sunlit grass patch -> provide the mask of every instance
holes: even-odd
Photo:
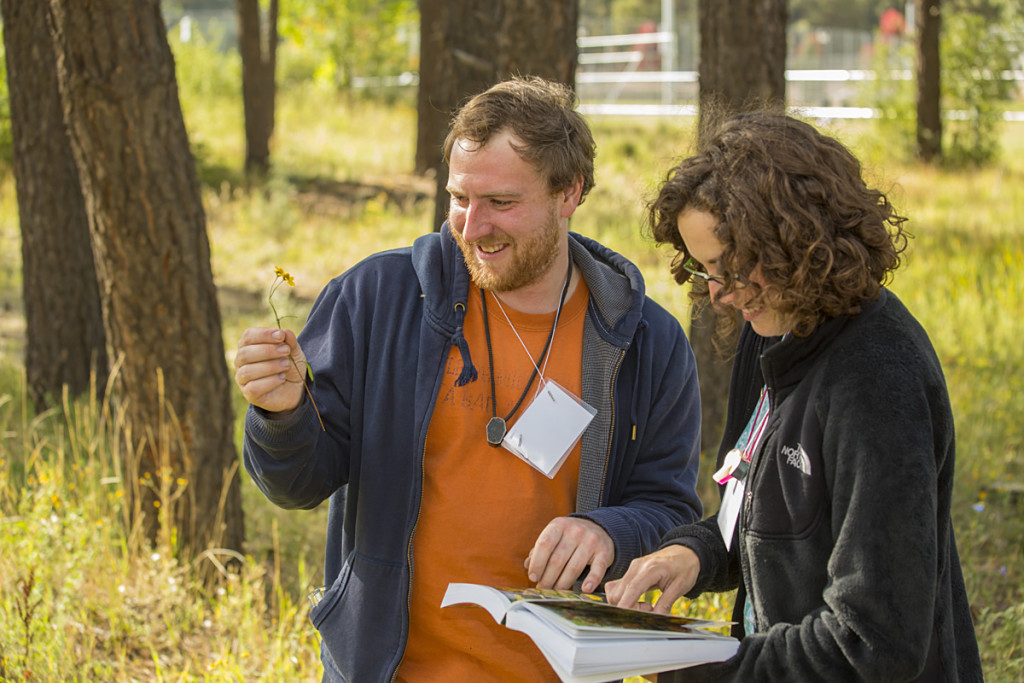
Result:
[[[144,544],[139,534],[125,528],[125,477],[111,457],[110,411],[96,401],[78,401],[33,418],[25,408],[25,393],[7,382],[0,393],[0,588],[0,680],[283,680],[319,680],[317,639],[305,619],[305,604],[280,585],[280,559],[270,564],[211,548],[193,563],[184,564],[167,549]],[[210,563],[219,568],[211,581],[202,565]],[[309,565],[300,559],[297,563],[305,572]]]

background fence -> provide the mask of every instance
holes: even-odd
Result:
[[[680,16],[664,16],[657,20],[636,21],[637,32],[622,34],[607,33],[608,26],[581,19],[579,39],[579,65],[576,85],[583,113],[596,115],[671,116],[695,114],[698,97],[699,31],[695,8]],[[897,56],[887,75],[890,79],[911,79],[915,76],[912,57],[897,57],[913,51],[902,49],[911,38],[905,35],[901,29],[873,31],[793,25],[787,32],[787,102],[811,116],[822,118],[871,118],[876,114],[870,105],[869,82],[877,78],[875,55],[884,40],[887,53]],[[221,50],[234,50],[237,37],[234,13],[216,9],[166,13],[167,25],[185,42],[197,31],[215,42]],[[353,78],[352,86],[364,90],[410,91],[418,85],[418,74],[411,72],[384,76]],[[1017,98],[1024,97],[1024,66],[998,76],[1017,81]],[[1024,111],[1007,111],[1005,119],[1024,122]],[[658,30],[664,24],[675,28],[670,31]]]

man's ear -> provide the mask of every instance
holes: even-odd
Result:
[[[582,193],[583,183],[583,179],[582,175],[578,175],[575,179],[572,185],[560,191],[561,207],[561,214],[563,218],[567,218],[571,216],[579,204]]]

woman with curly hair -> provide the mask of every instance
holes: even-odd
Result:
[[[679,596],[737,589],[733,634],[742,640],[734,658],[659,676],[658,680],[817,681],[982,681],[981,666],[950,517],[955,447],[953,418],[942,369],[925,331],[886,285],[907,245],[904,221],[883,193],[865,185],[859,161],[841,144],[808,124],[774,111],[735,114],[706,131],[697,154],[671,169],[647,213],[654,238],[676,249],[671,271],[679,284],[693,281],[692,298],[709,303],[729,321],[743,320],[731,378],[727,419],[715,476],[723,495],[719,511],[708,519],[670,531],[659,551],[633,561],[624,578],[606,584],[611,601],[631,607],[652,587],[662,590],[653,610],[666,613]]]

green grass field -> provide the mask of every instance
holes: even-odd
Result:
[[[115,455],[116,417],[105,403],[70,401],[42,415],[31,414],[24,397],[19,231],[10,168],[0,170],[0,681],[315,681],[320,675],[316,634],[306,620],[305,594],[320,582],[325,511],[287,512],[271,507],[246,479],[244,491],[248,544],[241,571],[204,584],[197,564],[221,565],[225,557],[211,553],[189,565],[123,531],[123,473]],[[955,172],[903,165],[886,158],[870,127],[837,123],[826,127],[864,155],[869,177],[910,217],[911,252],[891,286],[927,328],[944,364],[958,425],[958,468],[954,520],[988,681],[1024,681],[1024,493],[1011,489],[1024,483],[1024,169],[1024,123],[1006,126],[1003,161],[991,168]],[[274,320],[265,297],[276,264],[291,272],[298,286],[274,302],[299,327],[312,298],[326,281],[370,252],[407,243],[430,228],[432,183],[407,176],[414,155],[415,111],[342,101],[311,90],[280,93],[273,177],[262,187],[248,191],[237,170],[243,157],[241,107],[212,98],[182,99],[200,167],[228,358],[242,328]],[[631,257],[644,271],[650,293],[683,320],[687,314],[685,292],[668,277],[669,252],[656,249],[640,235],[643,202],[675,158],[686,153],[693,119],[595,119],[599,184],[575,217],[572,227]],[[705,597],[681,608],[712,618],[729,618],[731,595]],[[236,391],[237,415],[245,409]]]

